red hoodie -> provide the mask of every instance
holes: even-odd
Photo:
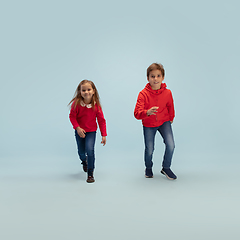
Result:
[[[137,101],[135,108],[134,113],[135,118],[139,120],[141,119],[142,121],[143,126],[148,127],[157,127],[163,124],[164,122],[169,121],[173,121],[175,115],[173,99],[171,91],[168,89],[166,89],[166,84],[164,83],[161,84],[161,88],[157,90],[152,90],[152,89],[149,83],[148,83],[143,90],[139,93]],[[146,111],[155,106],[159,107],[157,110],[156,115],[152,115],[148,116]]]
[[[106,127],[106,121],[103,114],[102,109],[99,107],[95,106],[95,110],[94,111],[90,104],[86,104],[82,102],[81,105],[77,105],[75,109],[74,110],[74,106],[75,102],[73,102],[69,116],[69,117],[74,129],[78,127],[82,128],[83,129],[87,132],[93,132],[97,130],[97,125],[96,118],[98,122],[98,123],[101,133],[102,136],[107,136]]]

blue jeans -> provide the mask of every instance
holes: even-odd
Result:
[[[81,138],[78,134],[76,130],[75,131],[75,136],[77,144],[79,158],[83,161],[86,161],[87,159],[88,165],[88,169],[89,169],[93,170],[95,167],[95,156],[94,149],[96,136],[96,132],[86,132],[85,134],[85,138]]]
[[[143,126],[143,130],[145,146],[145,153],[144,157],[145,163],[146,168],[150,169],[153,165],[152,158],[154,149],[155,141],[155,136],[157,131],[160,133],[163,139],[165,146],[165,151],[163,159],[162,166],[164,168],[170,168],[173,154],[175,146],[172,129],[170,121],[166,121],[168,122],[164,122],[161,126],[157,127],[147,127]]]

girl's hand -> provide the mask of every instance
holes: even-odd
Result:
[[[81,138],[85,138],[85,133],[87,132],[83,129],[79,127],[76,128],[78,134]]]
[[[173,122],[174,121],[170,121],[171,125]]]
[[[102,138],[101,145],[102,143],[104,147],[106,143],[106,137],[105,136],[103,137]]]
[[[148,110],[147,109],[147,114],[148,116],[153,115],[157,115],[154,113],[158,111],[156,110],[160,107],[155,107],[157,106],[153,107]]]

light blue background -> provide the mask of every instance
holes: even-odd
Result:
[[[235,191],[239,181],[236,177],[239,166],[238,146],[239,142],[239,58],[240,54],[239,5],[237,1],[86,1],[9,1],[0,4],[1,43],[0,48],[1,73],[0,102],[1,106],[0,155],[1,186],[4,197],[2,201],[2,222],[6,229],[0,233],[6,239],[14,239],[18,235],[25,239],[38,239],[35,235],[40,231],[39,239],[66,239],[67,236],[101,239],[142,239],[162,236],[183,237],[189,239],[209,239],[207,234],[223,239],[240,235],[236,223],[239,219],[234,210],[240,197]],[[166,72],[165,82],[173,93],[176,111],[176,117],[173,124],[176,146],[172,167],[180,179],[173,183],[164,181],[159,174],[163,149],[161,137],[157,137],[154,165],[156,177],[147,183],[144,177],[142,124],[132,116],[138,94],[146,84],[146,68],[153,62],[159,62],[164,65]],[[99,132],[96,145],[96,183],[90,186],[85,183],[85,176],[82,172],[78,160],[72,127],[68,119],[69,110],[67,106],[77,86],[82,79],[90,79],[96,84],[101,98],[108,129],[107,146],[101,147]],[[95,233],[82,232],[80,226],[88,230],[95,229]],[[32,230],[28,232],[29,225]]]

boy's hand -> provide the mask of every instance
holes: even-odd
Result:
[[[83,129],[79,127],[76,128],[78,134],[81,138],[85,138],[85,133],[87,132]]]
[[[101,145],[102,143],[103,145],[104,147],[106,143],[106,137],[102,137]]]
[[[154,113],[158,111],[156,110],[160,107],[155,107],[157,106],[153,107],[148,110],[147,109],[147,114],[148,116],[153,115],[157,115]]]

